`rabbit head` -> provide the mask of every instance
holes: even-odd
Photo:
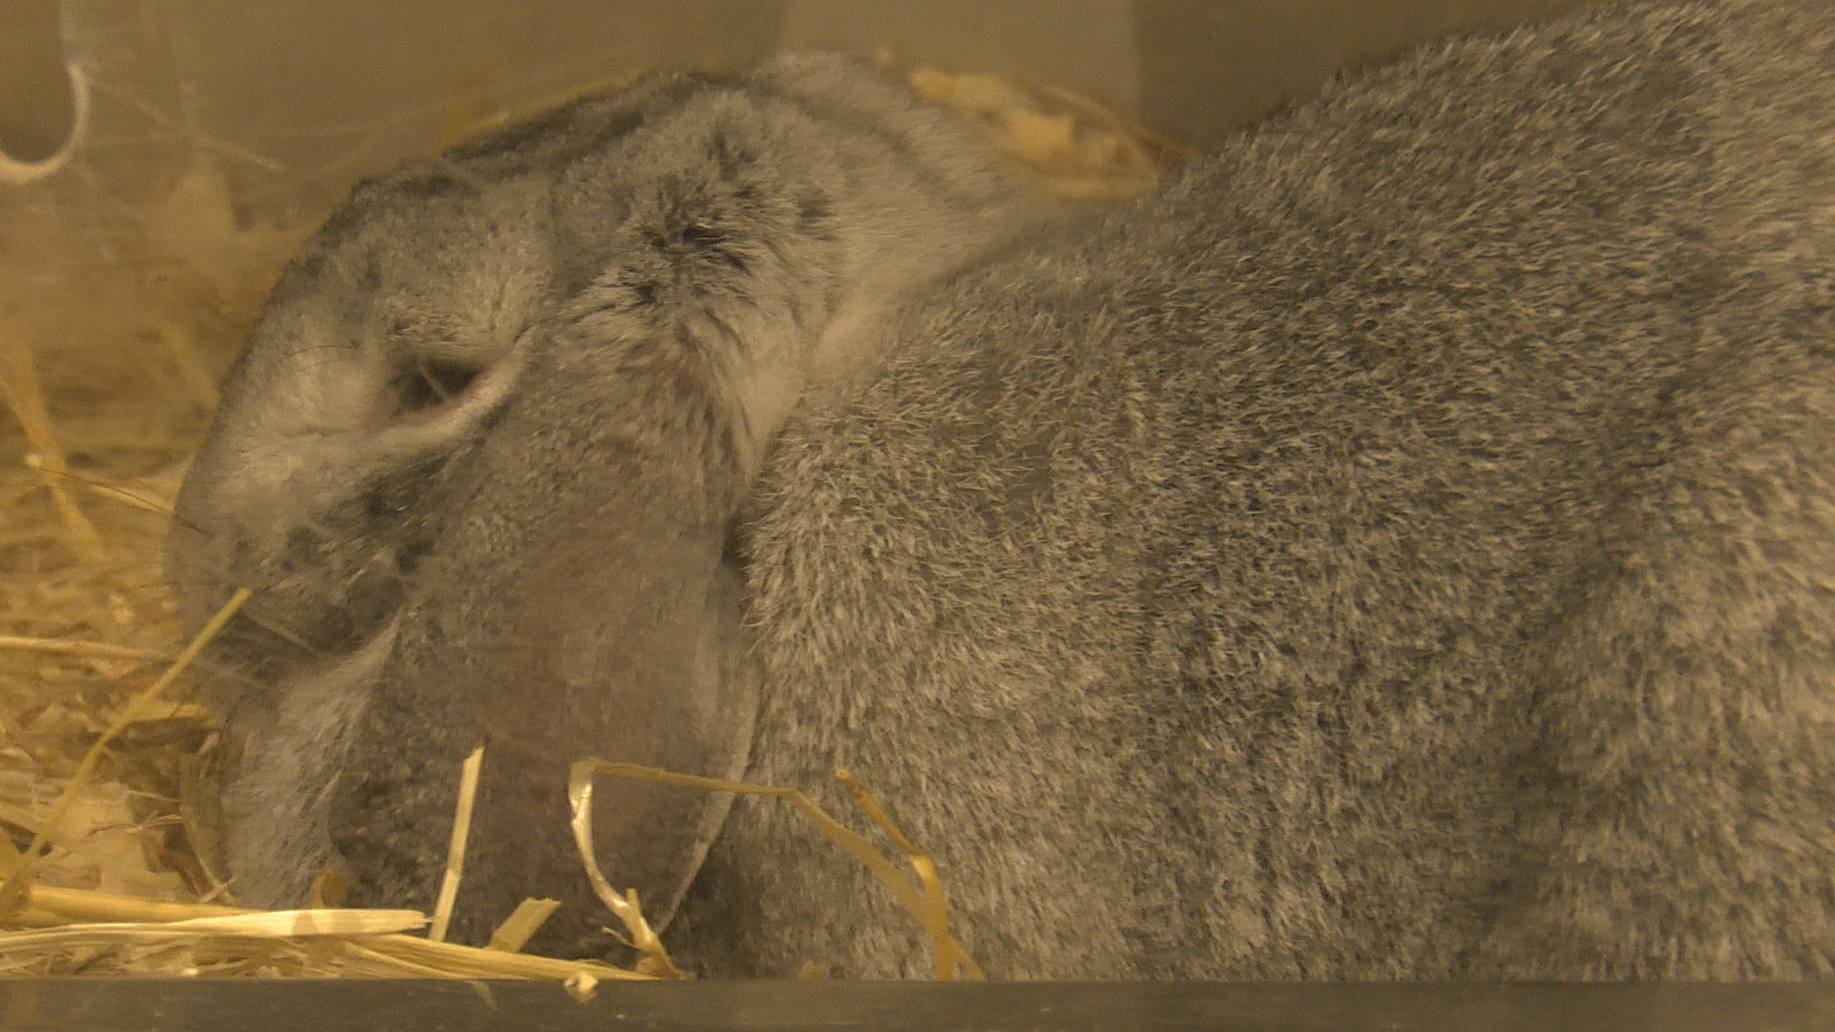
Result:
[[[227,796],[229,861],[238,897],[264,906],[297,903],[322,867],[347,870],[357,900],[428,901],[437,885],[459,760],[476,745],[489,746],[467,904],[456,927],[474,939],[523,895],[580,895],[586,884],[568,845],[565,765],[591,755],[730,777],[745,759],[754,704],[724,540],[769,436],[810,381],[857,376],[872,364],[880,322],[915,290],[1007,233],[1024,202],[964,129],[849,61],[789,55],[738,79],[670,76],[572,106],[361,186],[286,269],[225,392],[222,409],[180,497],[170,559],[195,625],[240,585],[255,595],[207,656],[206,690],[241,753]],[[639,890],[653,921],[665,921],[721,819],[721,798],[617,784],[601,807],[609,868]]]

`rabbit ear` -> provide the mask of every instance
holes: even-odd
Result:
[[[330,804],[329,833],[367,901],[430,900],[439,883],[458,763],[479,744],[487,748],[467,867],[453,934],[479,941],[525,897],[559,895],[567,906],[535,947],[573,952],[602,950],[610,941],[592,931],[608,920],[589,887],[572,838],[566,783],[569,765],[591,756],[722,778],[737,778],[746,759],[756,707],[755,678],[745,659],[736,578],[723,559],[727,528],[740,485],[717,418],[683,399],[702,394],[687,371],[657,359],[667,376],[633,378],[630,365],[642,347],[593,337],[590,324],[548,334],[521,372],[517,397],[494,417],[489,431],[452,459],[418,501],[429,514],[425,552],[410,557],[396,643],[355,732],[343,780]],[[724,796],[627,780],[606,780],[595,793],[599,857],[618,891],[635,887],[653,924],[664,924],[694,874],[730,803]],[[670,425],[660,413],[672,412],[687,425]]]
[[[743,775],[757,713],[756,676],[748,667],[740,627],[736,579],[700,541],[656,541],[594,569],[583,569],[568,555],[533,576],[528,591],[517,602],[515,643],[507,676],[482,720],[494,768],[483,784],[482,860],[487,864],[499,849],[506,869],[528,878],[526,849],[539,840],[544,855],[559,859],[559,870],[530,884],[531,894],[551,885],[585,885],[563,796],[569,764],[588,757],[650,765],[680,772],[733,780]],[[666,926],[726,816],[732,796],[626,779],[603,779],[595,788],[593,812],[598,858],[617,891],[635,886],[651,923]],[[605,925],[612,919],[594,904],[583,915]]]
[[[549,210],[555,267],[551,284],[569,320],[592,324],[594,339],[633,348],[641,362],[674,348],[667,360],[692,369],[729,419],[743,469],[750,474],[807,383],[852,375],[889,343],[884,323],[913,294],[1018,231],[1029,210],[1017,181],[1002,176],[986,151],[967,131],[851,63],[779,61],[756,78],[693,98],[652,131],[636,135],[619,150],[569,166],[554,182]]]
[[[479,941],[524,898],[559,895],[567,906],[535,946],[569,952],[597,952],[609,945],[591,930],[612,921],[591,894],[572,836],[566,786],[569,765],[594,756],[730,780],[741,776],[757,711],[755,683],[741,638],[735,577],[719,560],[719,541],[696,535],[659,535],[649,540],[530,542],[525,564],[510,578],[464,561],[439,594],[438,609],[406,617],[392,668],[379,684],[359,732],[329,819],[332,841],[351,869],[376,883],[358,886],[362,899],[431,900],[437,889],[459,758],[480,744],[487,747],[454,935]],[[665,926],[724,819],[731,796],[610,778],[596,787],[594,817],[599,860],[617,891],[635,887],[653,926]]]
[[[680,158],[683,171],[631,179],[615,164],[576,169],[556,188],[556,286],[566,321],[586,331],[595,342],[624,352],[620,379],[655,380],[680,379],[720,413],[745,468],[755,470],[767,439],[794,403],[816,335],[830,320],[842,273],[840,251],[822,224],[830,205],[818,188],[793,186],[769,166],[754,126],[735,117],[725,125],[712,111],[689,139],[701,159]]]

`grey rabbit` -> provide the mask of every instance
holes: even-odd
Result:
[[[852,769],[939,863],[960,940],[993,976],[1025,978],[1686,978],[1826,976],[1835,950],[1835,7],[1783,0],[1614,6],[1550,25],[1431,46],[1264,121],[1150,196],[1102,209],[1034,204],[965,129],[863,66],[823,55],[785,55],[737,77],[664,76],[569,107],[361,186],[282,276],[178,503],[172,562],[195,623],[243,584],[255,595],[208,654],[204,689],[243,756],[226,796],[235,891],[258,905],[296,904],[322,866],[341,871],[360,904],[429,906],[438,883],[462,757],[489,747],[455,935],[476,942],[528,894],[571,904],[539,945],[577,955],[611,946],[568,835],[565,767],[588,755],[799,788],[854,821],[833,769]],[[681,962],[704,974],[924,975],[923,936],[860,867],[780,802],[601,779],[599,850],[615,885],[634,886]]]

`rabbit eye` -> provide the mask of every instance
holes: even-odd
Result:
[[[478,377],[481,370],[473,366],[447,361],[420,359],[398,373],[391,384],[395,417],[412,416],[440,408],[462,395]]]

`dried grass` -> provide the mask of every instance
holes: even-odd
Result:
[[[1132,196],[1155,186],[1167,171],[1190,158],[1190,150],[1133,123],[1100,102],[1046,82],[969,72],[952,74],[926,65],[907,70],[904,77],[919,94],[948,108],[979,129],[992,148],[1008,160],[1009,166],[1048,196],[1063,200],[1111,200]],[[880,56],[883,64],[895,64],[891,55]]]

